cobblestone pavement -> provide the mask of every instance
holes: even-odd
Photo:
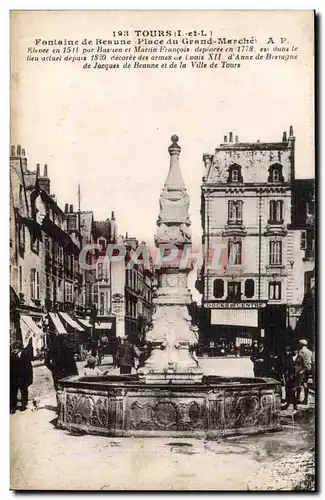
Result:
[[[313,425],[311,420],[297,422],[288,417],[283,431],[262,436],[229,438],[220,442],[179,438],[111,438],[76,434],[55,429],[55,395],[50,374],[43,365],[34,369],[34,383],[30,391],[30,397],[40,397],[40,408],[36,411],[17,412],[10,417],[11,433],[11,489],[102,490],[147,490],[151,489],[164,490],[246,490],[248,480],[260,467],[292,452],[308,450],[313,446]],[[229,360],[221,360],[225,363],[221,370],[219,360],[203,360],[204,372],[226,375],[226,362],[229,371]],[[232,376],[249,376],[250,362],[244,359],[232,360]],[[110,360],[105,358],[103,368],[108,369]],[[234,363],[239,362],[234,370]],[[79,369],[84,365],[80,362]]]

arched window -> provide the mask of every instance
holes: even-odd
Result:
[[[268,168],[269,172],[268,182],[284,182],[284,179],[282,171],[283,169],[282,165],[281,165],[277,163],[272,165]]]
[[[245,296],[248,298],[253,298],[254,294],[254,286],[255,284],[253,279],[247,279],[245,282]]]
[[[224,294],[224,281],[221,279],[215,279],[213,285],[213,294],[215,298],[223,298]]]
[[[234,165],[229,166],[228,173],[228,177],[227,182],[230,183],[241,183],[243,182],[243,178],[241,172],[241,166],[237,164],[232,164]]]

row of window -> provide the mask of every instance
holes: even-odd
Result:
[[[40,271],[33,268],[30,271],[30,296],[32,300],[40,300]],[[73,284],[69,283],[65,283],[65,302],[74,302],[74,289]],[[20,265],[19,270],[19,290],[22,291],[22,268]],[[53,282],[53,298],[56,291],[56,282]],[[47,294],[49,294],[49,289],[47,289]]]
[[[98,262],[97,265],[97,279],[104,280],[109,280],[109,275],[110,277],[109,270],[109,265],[108,263]]]
[[[138,281],[137,271],[134,269],[126,269],[126,286],[130,287],[132,290],[137,291]]]
[[[228,265],[232,266],[233,265],[242,265],[243,261],[242,256],[242,241],[234,241],[228,240]],[[269,241],[269,265],[282,265],[283,258],[282,257],[282,241]]]
[[[243,221],[243,200],[229,200],[228,203],[228,224],[235,224],[233,223],[241,224]],[[283,224],[283,200],[271,200],[269,203],[269,223],[278,224]]]
[[[243,183],[242,168],[239,164],[234,164],[229,167],[228,171],[228,175],[227,182],[232,183]],[[284,182],[284,179],[282,171],[283,169],[282,165],[278,164],[273,164],[275,165],[270,166],[269,171],[268,182]]]
[[[244,290],[242,293],[242,282],[232,281],[227,282],[227,295],[226,299],[230,301],[236,302],[241,300],[243,293],[246,298],[253,298],[255,294],[255,283],[253,279],[247,279],[244,283]],[[269,300],[281,300],[281,282],[273,281],[269,283],[269,293],[268,291]],[[223,298],[225,294],[225,289],[224,291],[225,284],[224,280],[220,279],[215,279],[213,285],[213,293],[214,297],[219,299]]]
[[[126,315],[131,317],[133,318],[137,318],[137,303],[130,301],[126,301]]]
[[[105,316],[109,315],[110,311],[110,288],[104,289],[95,284],[93,287],[93,304],[95,304],[98,312],[99,317],[100,316]]]

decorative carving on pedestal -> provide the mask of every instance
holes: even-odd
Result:
[[[163,262],[158,272],[158,287],[154,298],[155,312],[152,319],[153,329],[147,333],[147,340],[152,343],[153,351],[144,368],[139,371],[140,377],[148,383],[193,382],[201,382],[202,375],[197,362],[190,353],[189,346],[197,343],[197,330],[191,326],[191,321],[187,307],[191,302],[191,295],[187,285],[188,274],[191,268],[180,268],[181,256],[183,249],[191,244],[190,218],[188,213],[190,199],[185,187],[179,165],[179,157],[181,149],[178,143],[178,137],[174,134],[171,139],[172,143],[168,149],[170,156],[170,168],[160,198],[160,211],[157,222],[157,231],[155,237],[155,243],[158,248],[162,245],[175,245],[178,250],[178,257],[169,261]],[[164,252],[164,246],[160,250]]]
[[[92,396],[85,394],[67,394],[66,401],[66,407],[65,420],[67,424],[77,424],[83,427],[102,427],[106,429],[108,426],[108,399],[105,397]]]

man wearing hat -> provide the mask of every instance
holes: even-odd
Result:
[[[22,411],[26,410],[28,403],[28,387],[33,383],[33,371],[31,362],[32,342],[31,338],[28,345],[25,349],[21,341],[15,341],[11,347],[10,360],[10,414],[15,414],[17,407],[17,401],[18,389],[20,390],[21,396],[21,406],[20,410]]]
[[[312,369],[312,351],[308,349],[307,344],[308,346],[308,341],[304,339],[300,339],[302,340],[299,340],[299,344],[300,348],[299,353],[303,360],[305,369],[304,373],[302,377],[302,385],[304,388],[304,399],[303,403],[308,405],[308,392],[309,394],[308,385],[308,380],[311,375]]]

